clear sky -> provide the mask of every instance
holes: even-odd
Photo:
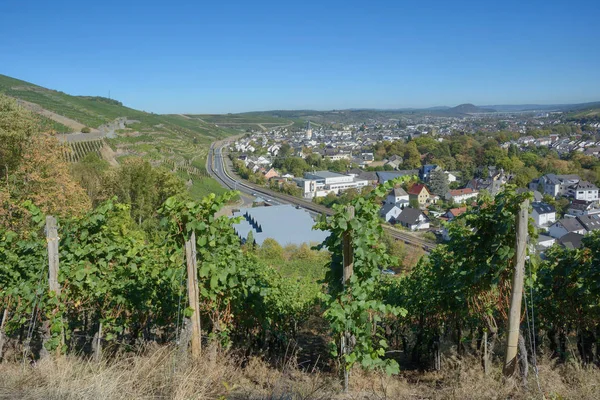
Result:
[[[426,107],[470,102],[479,105],[535,103],[568,103],[600,100],[600,0],[438,1],[288,1],[66,0],[0,0],[0,73],[73,94],[111,96],[134,108],[161,113],[214,113],[277,109],[313,109]]]

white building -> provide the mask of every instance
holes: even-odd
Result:
[[[531,215],[535,222],[536,226],[540,227],[548,225],[556,222],[556,212],[554,207],[546,203],[538,202],[532,202],[532,211]]]
[[[549,231],[550,236],[558,239],[565,235],[569,233],[576,233],[580,234],[585,235],[587,231],[583,225],[575,218],[563,218],[550,226]]]
[[[447,193],[445,197],[448,201],[452,200],[453,202],[458,204],[462,203],[471,198],[476,198],[479,192],[474,190],[470,188],[451,190]]]
[[[579,181],[579,182],[571,186],[567,189],[567,195],[577,200],[590,201],[598,201],[598,194],[599,192],[597,187],[591,183],[586,181]]]
[[[296,178],[295,180],[297,184],[303,191],[303,196],[306,198],[323,197],[330,193],[338,194],[344,190],[353,189],[360,189],[368,185],[368,180],[358,179],[351,176],[327,171],[317,171],[310,173],[305,173],[303,178]]]
[[[556,242],[556,239],[552,237],[545,235],[539,235],[537,241],[537,247],[542,249],[546,249],[553,246]]]
[[[450,172],[445,172],[446,175],[448,179],[448,183],[452,183],[457,181],[457,176],[456,176]]]
[[[409,203],[409,196],[407,192],[403,189],[401,188],[394,188],[388,195],[385,202],[386,204]]]
[[[397,218],[395,222],[411,230],[418,230],[429,229],[430,225],[430,221],[427,217],[421,210],[409,207],[405,207]]]
[[[563,195],[567,193],[569,187],[574,185],[578,183],[580,179],[578,175],[564,175],[548,174],[541,177],[530,185],[531,189],[538,190],[538,186],[541,185],[544,193],[548,194],[555,197]],[[531,187],[532,186],[536,186],[537,187]]]
[[[380,211],[380,216],[387,222],[395,222],[396,218],[401,214],[402,210],[402,209],[395,204],[385,204]]]

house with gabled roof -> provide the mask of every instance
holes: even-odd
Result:
[[[443,216],[448,221],[450,221],[466,212],[467,211],[467,207],[460,207],[458,208],[452,208],[446,212]]]
[[[451,201],[458,204],[463,203],[471,198],[475,198],[478,196],[479,192],[470,188],[464,188],[462,189],[450,190],[446,193],[445,198],[447,201]]]
[[[380,211],[380,216],[387,222],[393,223],[396,222],[396,218],[401,214],[402,210],[398,205],[394,204],[384,204]]]
[[[399,187],[391,190],[389,194],[387,195],[385,203],[388,204],[409,203],[409,195],[403,188]]]
[[[584,236],[584,235],[577,233],[568,233],[560,238],[559,240],[558,238],[558,243],[562,246],[570,250],[580,248],[582,244],[582,240]]]
[[[598,187],[591,183],[587,181],[580,181],[575,184],[568,187],[567,191],[567,195],[577,200],[592,201],[598,201],[599,197],[599,192]]]
[[[430,226],[430,222],[426,215],[420,210],[410,207],[405,207],[397,218],[395,222],[411,230],[417,230],[428,229]]]
[[[591,232],[596,230],[600,230],[600,215],[594,214],[596,215],[586,215],[578,216],[577,219],[582,226],[584,227],[587,232]]]
[[[575,218],[563,218],[550,226],[548,231],[551,236],[558,239],[565,235],[569,233],[576,233],[584,235],[587,232],[585,227]]]
[[[534,220],[535,224],[539,227],[546,226],[555,222],[556,222],[556,212],[555,207],[549,204],[541,202],[533,202],[531,215]]]
[[[409,200],[417,200],[420,206],[424,206],[430,202],[432,195],[428,188],[427,188],[425,184],[414,184],[408,189]]]

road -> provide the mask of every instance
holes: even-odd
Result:
[[[313,215],[334,215],[334,210],[297,197],[273,191],[264,187],[243,181],[232,173],[228,167],[230,161],[223,153],[223,148],[228,144],[228,140],[212,143],[207,159],[207,169],[213,177],[225,187],[233,190],[237,190],[244,194],[256,197],[259,196],[263,198],[273,205],[284,204],[290,204],[295,205],[307,210]],[[410,245],[422,248],[424,251],[429,252],[436,247],[435,243],[423,239],[407,232],[396,229],[388,225],[382,225],[384,229],[394,238]]]

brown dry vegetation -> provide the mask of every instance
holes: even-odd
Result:
[[[344,395],[336,376],[314,370],[300,371],[292,360],[276,368],[257,358],[248,359],[243,365],[233,355],[208,349],[196,362],[170,347],[149,348],[137,354],[122,355],[110,361],[95,362],[72,356],[42,360],[35,365],[16,363],[0,363],[0,399],[249,399],[302,399],[309,400],[332,399],[582,399],[597,399],[600,392],[600,371],[594,368],[584,369],[572,364],[558,366],[547,360],[541,365],[539,375],[541,392],[537,385],[535,376],[531,376],[525,388],[514,382],[507,382],[502,378],[499,366],[495,366],[489,376],[485,376],[476,360],[446,359],[443,372],[404,372],[398,378],[356,369],[352,370],[350,391]]]

